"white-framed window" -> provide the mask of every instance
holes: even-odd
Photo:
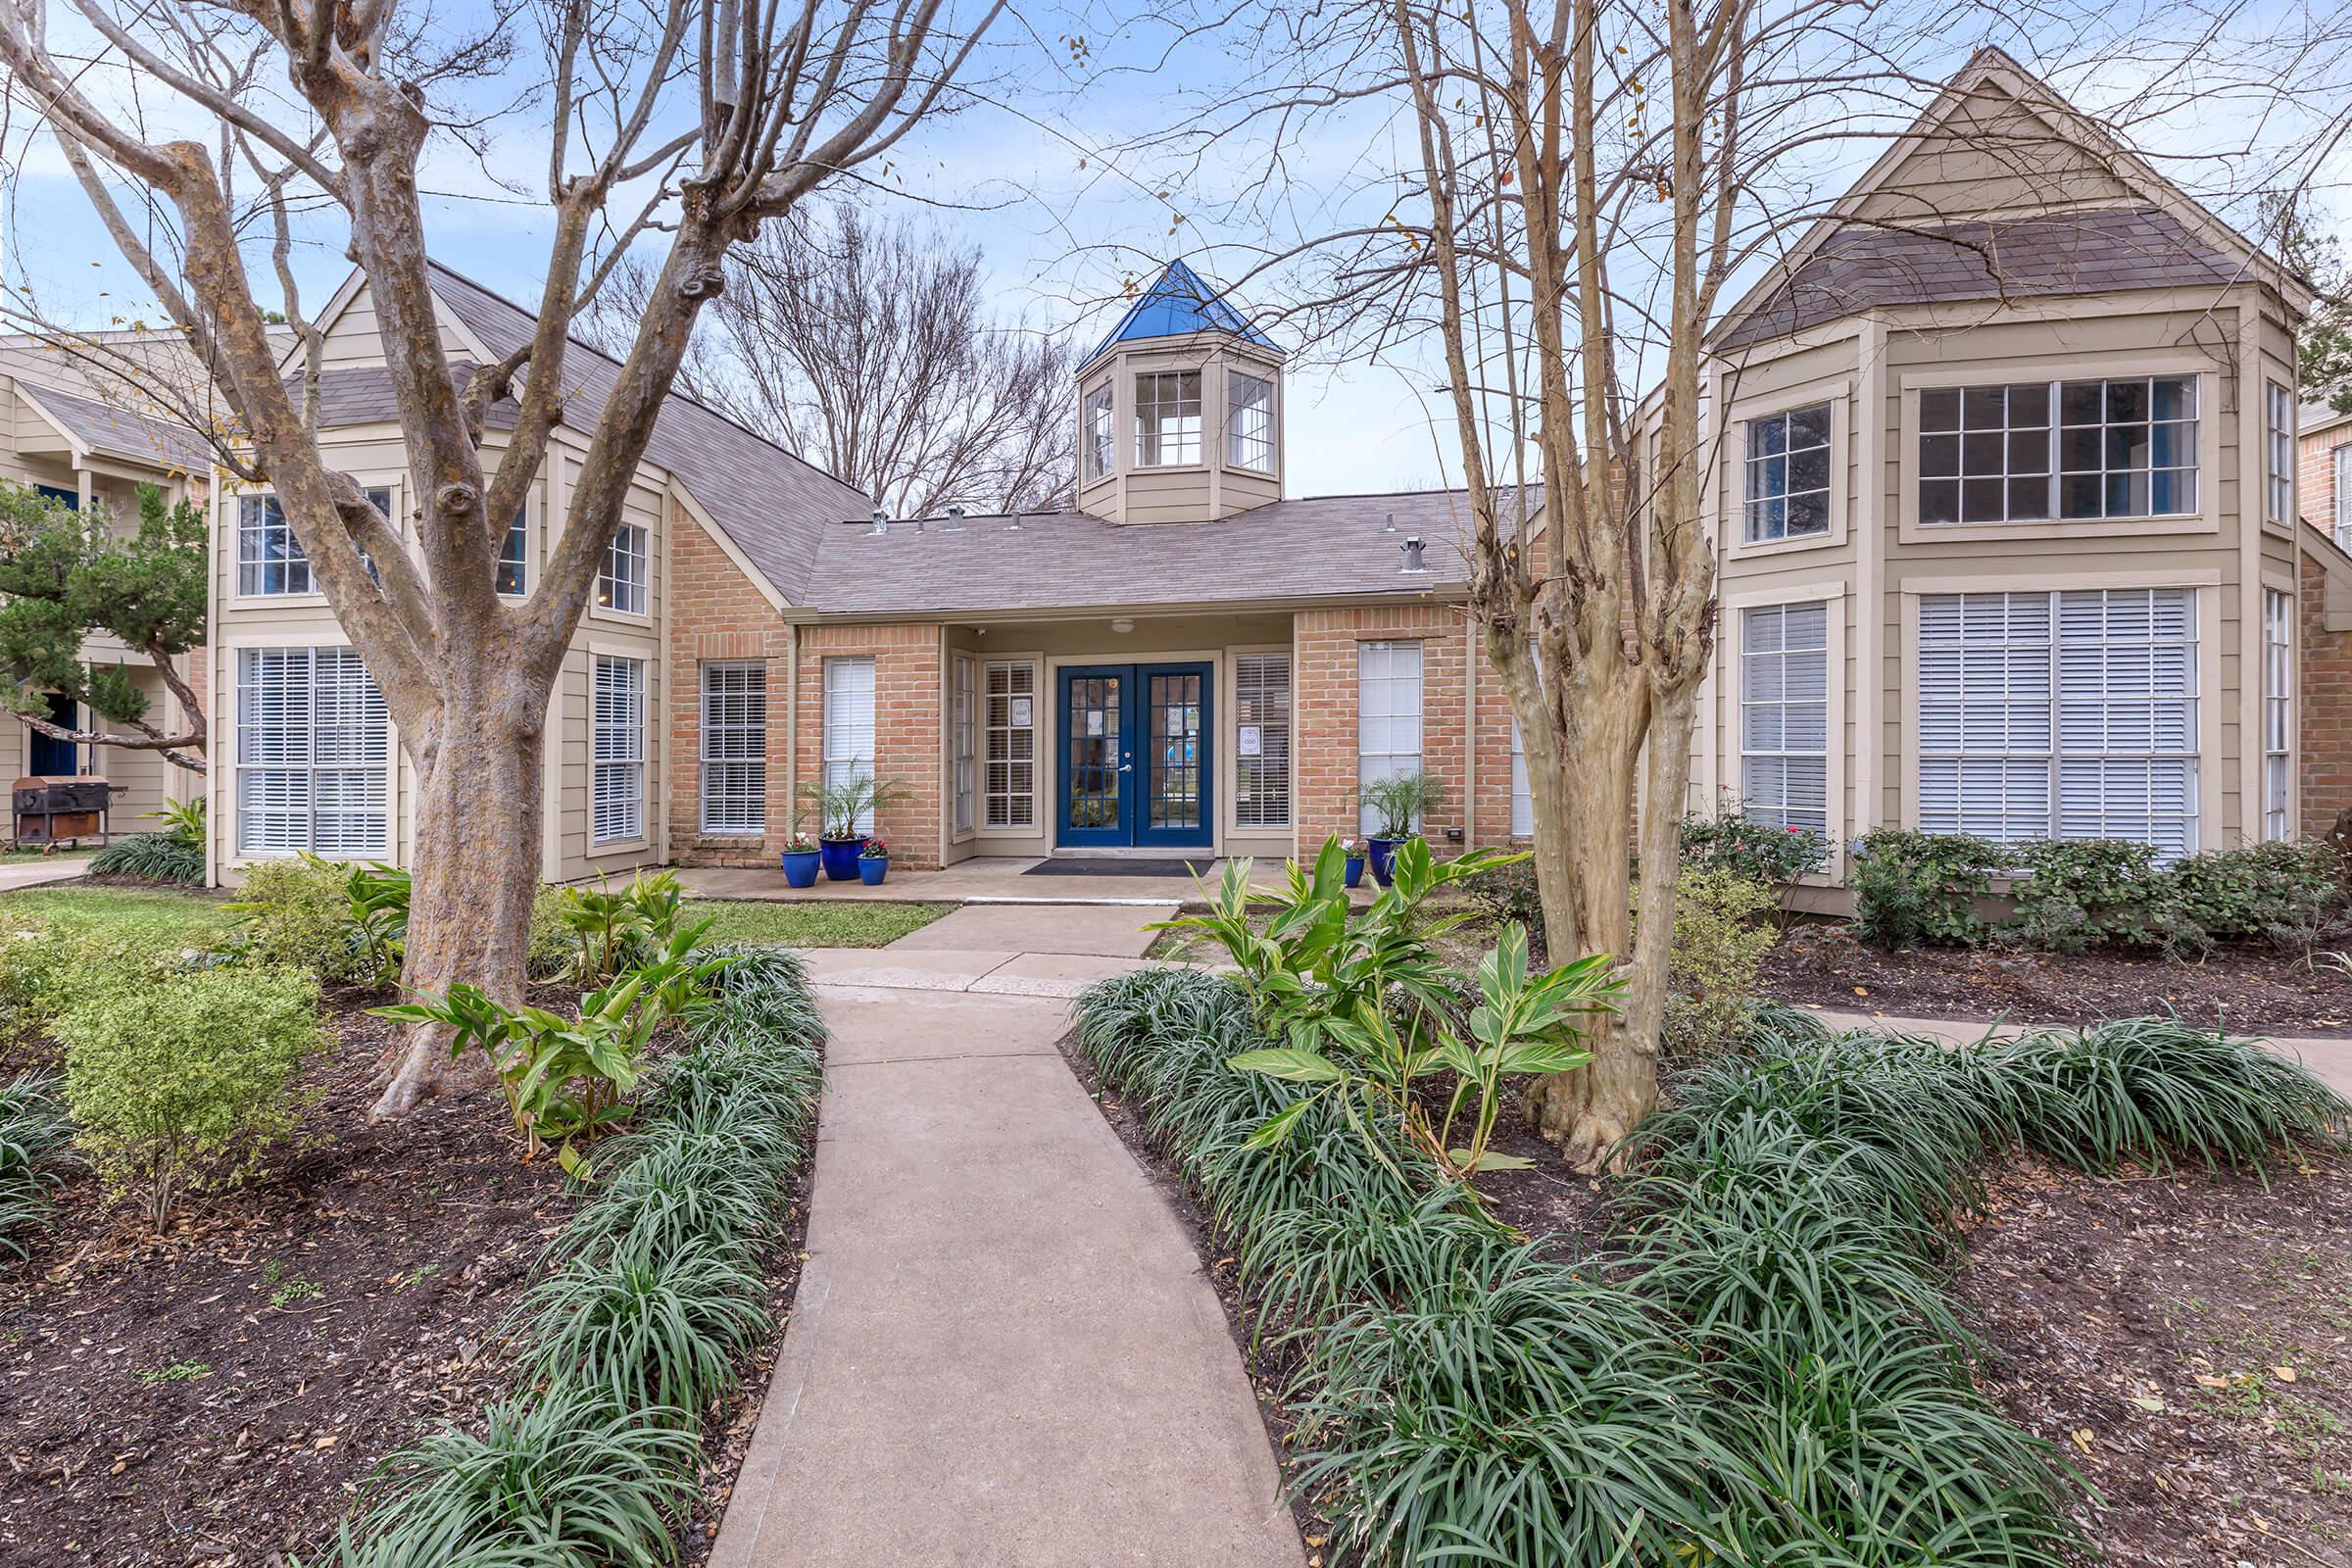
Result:
[[[239,856],[261,858],[308,851],[327,857],[381,857],[390,854],[391,730],[384,698],[356,650],[345,647],[244,648],[237,651],[236,842]]]
[[[1201,376],[1198,370],[1146,372],[1136,376],[1136,461],[1139,466],[1161,466],[1199,464],[1200,460],[1201,409]]]
[[[1511,795],[1509,832],[1514,839],[1532,839],[1534,832],[1534,812],[1531,784],[1527,764],[1523,730],[1515,713],[1511,721]]]
[[[1831,524],[1831,404],[1823,402],[1745,421],[1744,538],[1751,543],[1827,534]]]
[[[496,568],[496,592],[502,595],[523,597],[528,591],[527,531],[527,505],[518,508],[503,539]]]
[[[766,669],[763,661],[708,662],[701,665],[701,832],[710,836],[760,835],[765,830],[766,763]]]
[[[1082,405],[1080,448],[1086,480],[1100,479],[1112,471],[1114,461],[1114,386],[1106,381],[1086,394]]]
[[[875,662],[870,656],[825,658],[823,662],[822,775],[825,786],[844,784],[860,777],[875,778]],[[861,813],[854,825],[859,834],[873,831],[871,810]]]
[[[2265,380],[2265,471],[2266,520],[2281,524],[2291,523],[2295,516],[2296,460],[2294,447],[2295,400],[2291,390],[2280,383]]]
[[[2291,592],[2266,588],[2263,597],[2263,838],[2274,841],[2289,841],[2295,837],[2292,808],[2293,717],[2296,678],[2293,651],[2295,601]]]
[[[237,556],[238,569],[237,593],[243,597],[264,597],[317,592],[312,567],[273,493],[238,497]],[[386,485],[367,488],[368,499],[390,520],[392,513],[392,489]]]
[[[2197,657],[2195,590],[2133,588],[1927,595],[1920,600],[1919,673],[1920,827],[1931,832],[1967,832],[1994,840],[2120,838],[2152,844],[2168,858],[2194,852],[2197,838]]]
[[[1236,786],[1236,824],[1245,827],[1285,827],[1291,824],[1291,789],[1292,660],[1288,653],[1236,655],[1235,661]]]
[[[1824,837],[1828,833],[1830,675],[1829,661],[1829,603],[1816,601],[1742,609],[1740,631],[1741,807],[1750,817],[1777,828],[1799,828]]]
[[[2197,378],[2183,375],[1923,389],[1920,394],[1919,514],[1922,523],[1964,523],[2178,515],[2197,511]]]
[[[1268,379],[1230,369],[1227,376],[1228,400],[1228,464],[1233,466],[1270,473],[1273,464],[1273,383]]]
[[[2331,486],[2333,506],[2332,534],[2339,547],[2352,553],[2352,442],[2331,448]]]
[[[1024,661],[990,661],[985,671],[985,822],[990,828],[1025,828],[1035,825],[1036,695],[1037,671],[1035,664]]]
[[[969,833],[975,826],[978,785],[977,745],[977,668],[975,660],[958,654],[952,659],[951,735],[953,747],[954,818],[955,832]]]
[[[647,528],[624,522],[619,524],[608,545],[597,587],[597,603],[602,607],[627,613],[644,614],[648,610],[648,571],[649,538]]]
[[[1423,643],[1416,641],[1365,641],[1358,644],[1359,705],[1359,743],[1358,775],[1360,785],[1422,771]],[[1366,806],[1359,816],[1359,830],[1368,834],[1376,828],[1374,812]]]
[[[592,702],[593,736],[592,839],[600,845],[634,840],[645,837],[645,750],[647,723],[645,660],[600,655],[594,659]]]

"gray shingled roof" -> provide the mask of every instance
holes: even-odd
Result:
[[[2080,210],[2013,219],[1964,221],[1930,230],[1854,225],[1836,232],[1783,284],[1746,315],[1718,329],[1714,347],[1731,350],[1876,307],[2089,293],[2143,288],[2226,285],[2241,275],[2240,260],[2215,247],[2162,208]]]
[[[878,536],[865,524],[837,523],[825,531],[809,607],[830,614],[976,613],[1129,607],[1206,607],[1263,599],[1414,594],[1459,588],[1465,580],[1463,545],[1470,527],[1464,491],[1287,499],[1209,523],[1113,524],[1079,512],[1022,515],[1017,520],[1003,514],[895,523]],[[1415,534],[1425,541],[1426,573],[1404,573],[1400,545]]]
[[[18,378],[18,388],[79,444],[98,453],[191,472],[209,471],[212,450],[194,430],[172,420],[126,411],[95,399]]]
[[[844,517],[863,516],[872,507],[869,498],[790,453],[687,398],[674,394],[665,401],[648,447],[647,459],[677,475],[696,499],[788,602],[803,603],[823,531]],[[435,293],[491,354],[503,357],[531,338],[537,319],[531,313],[438,264],[433,264]],[[589,427],[608,400],[620,368],[616,361],[574,339],[564,358],[566,423]]]

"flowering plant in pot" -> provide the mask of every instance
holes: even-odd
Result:
[[[863,884],[868,886],[881,885],[886,878],[889,861],[889,854],[886,843],[878,837],[868,835],[865,839],[858,862],[858,873]]]
[[[1343,836],[1338,839],[1344,861],[1345,887],[1351,889],[1358,887],[1365,867],[1365,850],[1363,844],[1353,836]]]
[[[862,875],[857,863],[867,836],[858,826],[904,799],[904,786],[862,773],[830,782],[815,780],[803,782],[798,790],[801,801],[814,807],[820,818],[821,861],[827,879],[846,881]]]
[[[789,886],[796,888],[813,887],[819,869],[821,851],[819,842],[796,824],[794,830],[778,854]]]
[[[1437,782],[1425,774],[1414,772],[1372,781],[1360,786],[1359,799],[1370,809],[1377,825],[1369,837],[1369,864],[1376,882],[1383,887],[1391,886],[1393,858],[1398,845],[1418,835],[1416,824],[1439,805],[1443,794]]]

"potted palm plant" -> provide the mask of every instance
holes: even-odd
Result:
[[[1415,771],[1362,784],[1359,794],[1363,804],[1372,811],[1376,826],[1368,841],[1369,864],[1376,882],[1385,888],[1391,884],[1393,858],[1397,847],[1417,834],[1417,823],[1438,806],[1443,794],[1436,780]]]
[[[869,886],[881,885],[885,881],[889,862],[889,854],[886,843],[879,837],[869,835],[864,841],[858,862],[858,870],[863,884]]]
[[[845,881],[861,878],[858,862],[866,838],[858,825],[861,819],[869,819],[902,799],[905,791],[898,782],[878,780],[864,773],[833,782],[806,781],[800,787],[800,799],[814,806],[820,818],[820,858],[824,873],[829,880]]]

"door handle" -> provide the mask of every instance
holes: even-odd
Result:
[[[1122,773],[1127,773],[1132,772],[1132,763],[1124,762],[1119,765],[1118,771]]]

